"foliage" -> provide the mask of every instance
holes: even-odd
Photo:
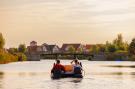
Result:
[[[18,61],[26,61],[27,59],[26,55],[22,53],[16,53],[17,57],[18,57]]]
[[[8,51],[9,53],[14,54],[18,52],[18,49],[16,48],[9,48]]]
[[[129,47],[128,43],[123,41],[123,37],[122,34],[118,34],[117,38],[113,40],[113,42],[112,43],[108,41],[106,43],[106,51],[109,52],[123,51],[124,53],[124,51],[128,51],[128,45]]]
[[[13,55],[13,54],[8,53],[4,51],[0,51],[0,64],[3,64],[11,62],[24,61],[25,61],[27,60],[26,56],[22,53],[17,53]]]
[[[20,44],[18,48],[18,51],[22,53],[25,53],[26,51],[26,45],[24,44]]]
[[[129,60],[127,54],[128,56],[128,52],[118,51],[120,52],[108,53],[107,52],[106,57],[107,61],[124,61]]]
[[[75,53],[76,50],[75,49],[73,46],[69,46],[68,48],[68,52],[73,53]]]
[[[100,45],[99,48],[99,52],[105,52],[106,50],[106,46],[104,45]]]
[[[98,53],[99,49],[100,48],[96,45],[93,45],[91,49],[90,48],[90,52],[94,53]]]
[[[107,48],[109,52],[115,52],[117,50],[115,45],[111,44],[107,46],[109,47]]]
[[[6,63],[13,62],[17,61],[18,57],[14,55],[4,52],[0,52],[0,64],[5,64]]]
[[[135,37],[130,44],[129,47],[129,52],[131,55],[135,55]]]
[[[2,33],[0,33],[0,49],[3,49],[5,44],[5,39],[3,37]]]
[[[133,56],[130,56],[129,61],[135,61],[135,55],[131,55]]]
[[[26,61],[27,59],[24,53],[19,53],[18,50],[21,52],[25,52],[26,49],[24,48],[26,48],[25,45],[21,44],[19,47],[19,49],[15,48],[9,48],[8,51],[5,49],[4,50],[5,41],[1,33],[0,34],[0,64],[3,64],[11,62],[22,61]]]

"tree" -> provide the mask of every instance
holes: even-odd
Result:
[[[22,53],[25,53],[26,51],[26,45],[24,44],[20,44],[18,48],[18,51]]]
[[[118,51],[127,51],[128,47],[128,43],[123,41],[123,37],[122,34],[118,34],[117,38],[115,40],[114,38],[113,45],[115,45]]]
[[[131,55],[135,55],[135,37],[130,44],[129,47],[129,52]]]
[[[9,48],[8,51],[9,53],[14,54],[18,52],[18,49],[16,48]]]
[[[3,49],[5,44],[5,39],[3,37],[2,33],[0,33],[0,49]]]
[[[76,50],[75,49],[73,46],[69,46],[68,51],[71,53],[75,53]]]
[[[101,52],[105,52],[106,50],[106,49],[105,45],[101,45],[99,48],[100,53]]]
[[[107,49],[108,49],[109,52],[115,52],[117,50],[115,45],[111,44],[110,44]]]
[[[90,52],[94,53],[98,53],[99,49],[100,48],[96,45],[93,45],[91,49],[90,48]]]

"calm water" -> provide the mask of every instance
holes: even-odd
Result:
[[[50,77],[50,70],[54,61],[44,60],[45,61],[33,62],[24,62],[12,63],[4,65],[0,65],[0,89],[89,89],[87,88],[92,89],[135,89],[135,63],[133,62],[98,62],[82,61],[83,65],[83,67],[85,71],[84,75],[85,75],[83,79],[78,79],[68,78],[57,80],[52,80]],[[70,61],[66,60],[67,61],[63,60],[62,63],[65,64],[69,64]]]

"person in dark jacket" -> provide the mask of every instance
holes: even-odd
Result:
[[[53,69],[52,67],[51,73],[54,73],[56,71],[65,72],[65,69],[63,65],[61,63],[60,65],[60,60],[56,60],[56,64],[54,64]]]

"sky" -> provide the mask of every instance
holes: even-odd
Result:
[[[135,0],[0,0],[0,31],[3,34],[6,41],[6,47],[17,47],[20,43],[24,43],[29,46],[30,41],[34,41],[33,40],[37,41],[39,45],[43,43],[54,44],[62,45],[62,43],[78,43],[87,44],[104,43],[108,40],[111,41],[118,35],[116,34],[122,33],[124,37],[124,40],[130,42],[135,36]]]

